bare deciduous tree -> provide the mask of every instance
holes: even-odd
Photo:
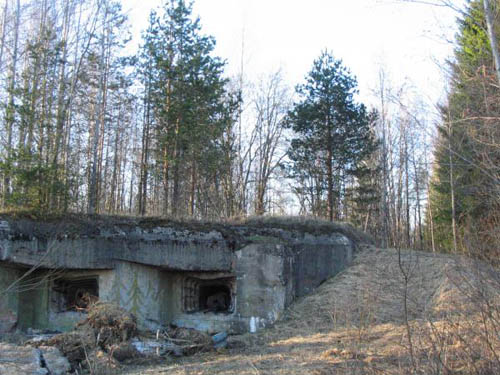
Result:
[[[284,126],[283,121],[291,105],[291,95],[289,90],[284,81],[281,70],[271,74],[266,78],[261,80],[257,88],[253,102],[256,115],[256,122],[254,130],[255,135],[257,163],[255,174],[255,214],[260,215],[266,211],[266,194],[269,188],[271,177],[278,167],[286,155],[286,150],[282,149]]]

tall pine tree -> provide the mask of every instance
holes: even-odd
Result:
[[[340,60],[336,60],[331,53],[324,51],[314,63],[313,67],[306,78],[306,83],[298,86],[296,90],[301,99],[288,116],[288,124],[296,135],[292,140],[289,155],[291,162],[291,174],[299,183],[296,191],[308,199],[310,210],[317,215],[326,216],[331,220],[345,217],[346,191],[354,176],[360,177],[362,171],[360,163],[375,150],[375,146],[369,124],[369,117],[364,105],[356,102],[357,84],[356,80]]]
[[[150,17],[150,25],[145,36],[141,54],[142,77],[145,89],[145,104],[143,154],[141,178],[141,187],[139,193],[139,210],[141,214],[146,212],[149,159],[152,148],[155,154],[150,157],[154,162],[154,174],[157,182],[155,195],[163,202],[161,214],[184,215],[195,216],[199,187],[205,174],[217,174],[217,162],[221,159],[220,140],[234,109],[226,91],[227,80],[222,76],[225,63],[221,59],[211,56],[215,46],[215,40],[209,36],[202,35],[199,19],[192,19],[192,4],[181,0],[172,0],[166,2],[161,15],[153,11]]]

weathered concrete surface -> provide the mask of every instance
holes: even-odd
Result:
[[[248,332],[249,319],[240,316],[236,313],[228,314],[200,313],[191,313],[187,314],[181,313],[172,322],[173,325],[180,327],[196,329],[196,330],[213,334],[220,332],[241,333]]]
[[[99,287],[99,299],[103,301],[114,302],[131,312],[137,317],[141,329],[157,329],[164,321],[161,316],[165,298],[162,280],[164,271],[157,267],[150,267],[139,264],[127,262],[115,262],[115,270],[69,270],[57,272],[55,276],[51,276],[52,271],[36,271],[21,284],[21,290],[18,296],[18,308],[13,318],[12,323],[22,330],[33,328],[48,330],[54,330],[69,331],[80,321],[87,317],[84,311],[59,311],[55,303],[55,293],[53,289],[53,277],[60,277],[68,279],[89,278],[97,278]],[[37,283],[37,288],[22,287]],[[3,269],[0,264],[0,275]],[[9,330],[7,325],[4,332]],[[1,318],[5,314],[0,314]]]
[[[6,344],[0,343],[0,375],[49,375],[49,372],[47,368],[43,367],[41,350],[24,346],[19,346],[11,344]]]
[[[41,346],[40,348],[34,348],[27,346],[19,346],[11,344],[0,343],[0,375],[66,375],[71,369],[69,361],[61,353],[56,347]]]
[[[35,272],[24,279],[20,285],[19,298],[19,307],[18,311],[19,319],[18,325],[20,329],[35,328],[39,328],[43,329],[47,328],[49,308],[49,289],[48,280],[43,277],[43,273]],[[53,323],[59,323],[57,320]]]
[[[230,271],[233,260],[233,251],[228,248],[224,242],[212,241],[211,236],[207,238],[183,242],[176,240],[138,241],[133,243],[129,242],[122,243],[121,247],[117,246],[118,251],[115,251],[113,257],[116,259],[160,267],[171,270],[196,271]]]
[[[177,315],[173,321],[174,325],[206,331],[211,333],[220,331],[237,332],[255,332],[272,324],[277,320],[288,305],[296,298],[308,293],[318,286],[325,280],[342,270],[351,262],[353,254],[353,244],[348,238],[342,235],[337,234],[332,236],[318,237],[316,241],[311,236],[294,245],[276,244],[251,244],[236,252],[236,263],[235,267],[236,281],[236,300],[234,312],[227,314],[210,314],[202,313]]]
[[[106,282],[101,281],[100,283],[104,288],[100,287],[100,299],[106,301],[114,302],[132,313],[138,318],[138,322],[141,329],[156,329],[160,327],[162,323],[161,316],[161,305],[164,297],[161,282],[162,270],[157,267],[149,267],[141,264],[126,262],[117,262],[114,271],[106,275]]]
[[[293,269],[295,292],[293,297],[300,297],[311,292],[321,283],[339,272],[352,262],[354,247],[353,242],[343,235],[337,234],[333,234],[330,236],[313,236],[307,235],[303,243],[294,245],[293,254]]]
[[[108,241],[104,239],[77,239],[49,240],[34,238],[29,240],[23,239],[11,239],[4,234],[4,239],[0,239],[0,261],[12,263],[25,266],[40,266],[48,268],[83,269],[107,269],[112,268],[112,252],[109,251]]]
[[[126,235],[120,231],[112,234],[105,232],[96,237],[70,238],[66,234],[57,236],[55,233],[53,238],[40,238],[23,234],[21,235],[5,221],[1,221],[0,226],[0,261],[26,266],[40,266],[48,268],[81,269],[113,269],[115,260],[122,260],[174,270],[205,271],[222,271],[231,269],[233,252],[219,232],[213,231],[206,233],[195,233],[167,228],[155,228],[148,230],[137,228]]]
[[[283,245],[263,245],[253,244],[237,252],[237,285],[238,295],[237,314],[247,320],[247,329],[251,332],[263,327],[276,321],[285,308],[287,299],[287,290],[290,294],[293,290],[287,287],[293,280],[290,273],[290,268],[284,267],[291,259],[291,255],[287,254]]]
[[[42,346],[38,348],[41,352],[45,367],[48,371],[50,375],[63,375],[67,374],[71,370],[71,366],[67,358],[63,356],[61,352],[56,347],[50,346]]]
[[[237,315],[248,322],[247,329],[252,332],[269,325],[276,321],[284,310],[294,299],[310,292],[328,278],[333,276],[349,265],[352,260],[354,247],[352,242],[346,237],[340,234],[333,234],[329,236],[305,236],[300,243],[296,242],[292,246],[280,245],[250,245],[237,252],[238,300]]]
[[[21,275],[17,269],[0,265],[0,332],[6,332],[12,330],[16,325],[18,317],[18,296],[16,292],[15,283]]]
[[[56,301],[59,296],[53,286],[57,278],[75,279],[90,278],[98,280],[98,299],[115,302],[136,315],[140,328],[154,329],[173,322],[180,326],[190,327],[212,332],[223,330],[234,332],[254,331],[273,323],[294,299],[310,292],[322,282],[342,270],[351,262],[357,240],[352,228],[330,223],[308,223],[292,222],[293,226],[279,221],[275,227],[261,224],[241,225],[206,224],[202,225],[180,224],[162,226],[160,222],[151,221],[136,223],[132,218],[116,222],[94,223],[90,221],[73,225],[69,222],[42,223],[26,220],[0,220],[0,290],[4,289],[33,266],[38,268],[23,280],[28,285],[36,285],[36,288],[20,288],[0,297],[0,332],[12,329],[16,326],[22,329],[33,328],[67,330],[84,317],[82,312],[58,310]],[[236,281],[231,284],[232,308],[222,313],[187,310],[184,297],[186,279],[229,278]]]

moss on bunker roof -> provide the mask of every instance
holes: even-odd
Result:
[[[108,215],[92,215],[71,213],[61,214],[41,214],[30,211],[18,211],[16,212],[0,213],[0,220],[7,221],[13,230],[18,233],[43,238],[52,238],[61,236],[90,237],[97,237],[106,232],[119,230],[128,233],[137,229],[148,231],[157,228],[171,228],[178,231],[182,231],[207,233],[213,231],[220,232],[225,239],[241,241],[241,235],[262,234],[269,236],[276,235],[277,230],[292,232],[306,233],[316,236],[340,233],[357,242],[373,243],[370,236],[347,223],[332,222],[317,218],[298,216],[260,216],[231,218],[223,221],[207,221],[191,219],[175,219],[164,217],[143,217]]]

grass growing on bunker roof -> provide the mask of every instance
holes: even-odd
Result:
[[[305,216],[250,216],[239,220],[240,224],[252,227],[278,228],[286,230],[291,230],[304,232],[316,235],[327,235],[333,233],[341,233],[358,242],[373,244],[373,238],[366,233],[356,228],[352,224],[345,222],[332,222],[320,218]]]
[[[118,228],[126,232],[138,227],[144,230],[151,230],[158,227],[170,227],[180,231],[203,232],[218,231],[227,239],[234,242],[242,242],[238,229],[246,228],[255,230],[257,234],[262,229],[278,229],[308,233],[315,235],[326,235],[334,233],[340,233],[345,235],[356,242],[368,243],[372,244],[373,240],[370,236],[348,223],[338,222],[332,222],[317,218],[301,216],[264,216],[236,217],[218,221],[199,220],[192,218],[176,218],[152,216],[141,217],[121,215],[91,215],[76,213],[66,213],[62,214],[56,213],[47,214],[28,210],[0,211],[0,220],[7,220],[17,231],[30,233],[36,236],[47,237],[55,234],[98,236],[102,230]]]

